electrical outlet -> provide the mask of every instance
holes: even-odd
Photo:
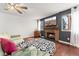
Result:
[[[70,40],[69,36],[67,39],[68,40]]]

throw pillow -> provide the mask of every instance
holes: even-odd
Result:
[[[0,38],[1,40],[2,47],[4,52],[8,54],[9,55],[11,55],[11,53],[17,50],[17,47],[15,43],[8,39],[4,38]]]

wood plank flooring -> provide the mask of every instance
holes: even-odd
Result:
[[[56,49],[55,56],[79,56],[79,48],[78,48],[68,45],[56,42]]]

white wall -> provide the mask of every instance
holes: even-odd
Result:
[[[0,33],[7,32],[11,34],[19,34],[23,35],[28,36],[32,34],[33,34],[33,32],[36,28],[37,27],[36,20],[34,19],[29,18],[25,16],[13,15],[4,13],[0,13]]]

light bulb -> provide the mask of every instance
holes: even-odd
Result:
[[[9,8],[12,10],[15,8],[12,6]]]

